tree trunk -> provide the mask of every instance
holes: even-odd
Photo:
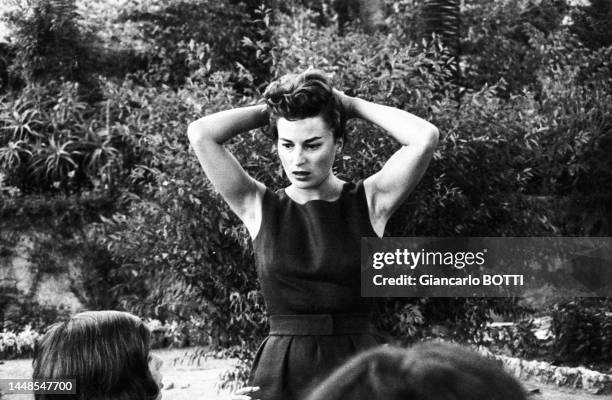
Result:
[[[369,33],[376,31],[385,29],[387,26],[385,22],[384,4],[384,0],[334,0],[334,8],[338,15],[338,24],[340,36],[344,31],[344,25],[359,16],[365,31]]]
[[[459,73],[458,62],[460,51],[460,24],[461,20],[460,15],[460,0],[427,0],[424,6],[423,16],[425,24],[425,33],[429,39],[434,32],[439,36],[443,44],[448,49],[450,57],[454,57],[453,67],[455,76]]]

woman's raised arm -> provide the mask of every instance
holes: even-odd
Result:
[[[408,112],[395,108],[374,103],[358,98],[349,97],[340,92],[336,92],[349,116],[361,118],[377,125],[403,146],[389,158],[381,170],[364,180],[364,187],[367,199],[370,216],[370,220],[375,231],[379,236],[383,235],[385,226],[389,218],[411,192],[422,177],[431,159],[438,141],[439,133],[437,128],[430,123]]]
[[[206,176],[232,209],[245,224],[252,237],[256,237],[261,221],[261,203],[265,189],[264,185],[254,179],[247,174],[232,154],[224,147],[224,143],[239,134],[265,125],[268,121],[268,117],[266,105],[257,105],[224,111],[205,116],[191,123],[188,128],[188,136]]]

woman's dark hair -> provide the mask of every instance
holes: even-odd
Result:
[[[268,107],[269,119],[269,132],[276,141],[278,137],[277,122],[281,117],[291,121],[312,117],[319,116],[325,121],[332,130],[334,139],[345,139],[345,119],[342,113],[342,109],[337,99],[333,94],[331,81],[326,74],[318,70],[309,70],[299,74],[287,74],[269,84],[264,93],[264,98]]]
[[[341,367],[325,380],[308,396],[306,400],[471,400],[526,400],[526,394],[516,379],[502,369],[498,363],[459,346],[443,343],[432,343],[416,345],[409,349],[390,346],[382,346],[356,356]]]
[[[67,379],[75,379],[76,394],[35,394],[35,400],[59,399],[82,400],[151,400],[157,398],[160,389],[152,376],[148,364],[150,337],[150,332],[141,320],[132,314],[116,311],[96,311],[77,314],[68,321],[54,324],[48,329],[38,345],[33,363],[33,379],[44,380]]]

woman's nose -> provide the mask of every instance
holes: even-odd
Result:
[[[296,149],[294,157],[295,157],[294,162],[295,165],[297,166],[302,165],[305,161],[304,153],[302,149]]]

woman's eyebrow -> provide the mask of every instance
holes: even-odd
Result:
[[[316,136],[318,137],[314,137],[306,139],[303,143],[311,143],[317,140],[322,139],[322,137]],[[293,141],[285,138],[280,138],[278,139],[284,142],[293,143]]]

